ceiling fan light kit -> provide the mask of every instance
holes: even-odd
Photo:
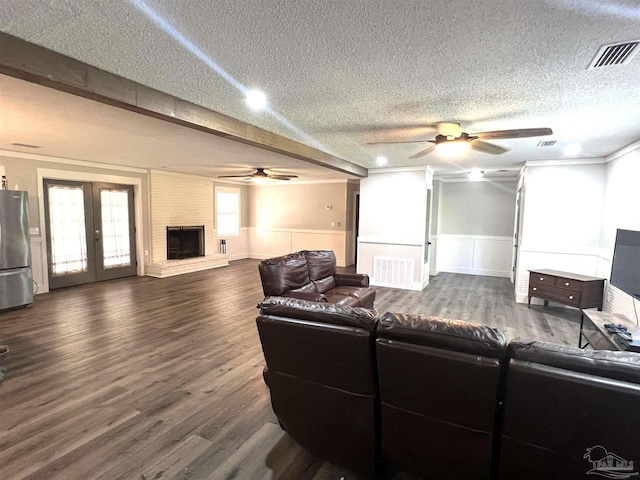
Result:
[[[435,150],[440,154],[444,156],[451,157],[455,157],[461,155],[469,150],[471,146],[468,140],[461,138],[457,138],[449,139],[445,139],[437,142],[435,146]]]

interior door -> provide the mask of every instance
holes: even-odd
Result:
[[[133,195],[133,187],[128,185],[56,180],[45,179],[44,184],[45,218],[46,222],[49,277],[49,285],[52,289],[129,276],[136,275],[135,225]]]

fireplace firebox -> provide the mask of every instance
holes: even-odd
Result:
[[[182,259],[201,256],[204,256],[204,225],[200,226],[167,226],[167,259]]]

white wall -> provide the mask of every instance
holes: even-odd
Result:
[[[353,241],[350,232],[353,199],[349,196],[355,190],[345,181],[300,184],[283,182],[276,184],[254,185],[250,187],[248,242],[248,251],[251,258],[263,259],[278,256],[305,249],[324,249],[335,251],[337,266],[347,266],[353,263],[353,247],[347,243]]]
[[[606,177],[603,207],[602,224],[599,241],[599,252],[597,270],[597,275],[606,278],[610,278],[611,264],[615,239],[617,229],[640,230],[640,190],[639,186],[640,174],[640,144],[636,144],[636,148],[612,160],[606,164]],[[605,311],[624,314],[629,319],[635,319],[634,305],[632,297],[616,288],[608,285],[605,292]],[[640,302],[636,300],[636,310],[640,312]]]
[[[594,276],[598,274],[598,258],[606,174],[606,166],[603,162],[571,165],[527,166],[524,179],[524,195],[520,249],[518,267],[516,278],[516,301],[527,302],[529,269],[552,269]]]
[[[436,245],[436,271],[505,277],[510,277],[513,247],[512,236],[513,231],[517,181],[510,179],[489,179],[481,181],[439,181],[439,195],[438,228],[436,238],[432,239]]]
[[[428,270],[423,261],[424,256],[426,225],[426,201],[428,189],[432,188],[432,173],[424,167],[419,169],[410,169],[398,171],[370,172],[368,177],[360,181],[360,226],[358,242],[358,260],[357,271],[369,275],[373,285],[397,286],[416,290],[422,290],[428,282]],[[409,273],[393,280],[382,274],[381,259],[394,260],[394,265],[411,265]],[[386,260],[386,265],[392,265]]]

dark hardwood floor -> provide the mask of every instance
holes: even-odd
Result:
[[[0,358],[6,379],[0,385],[0,480],[24,479],[109,480],[193,479],[358,480],[358,476],[310,455],[281,431],[272,412],[267,389],[261,377],[264,361],[255,325],[256,305],[262,296],[256,260],[240,260],[228,267],[163,279],[136,277],[59,290],[36,297],[33,307],[0,313],[0,344],[9,344],[10,352]],[[472,320],[498,327],[510,337],[517,335],[572,344],[578,341],[579,311],[561,308],[515,305],[511,283],[506,279],[440,273],[423,293],[378,288],[378,311],[416,312]],[[400,474],[393,479],[410,478]]]

